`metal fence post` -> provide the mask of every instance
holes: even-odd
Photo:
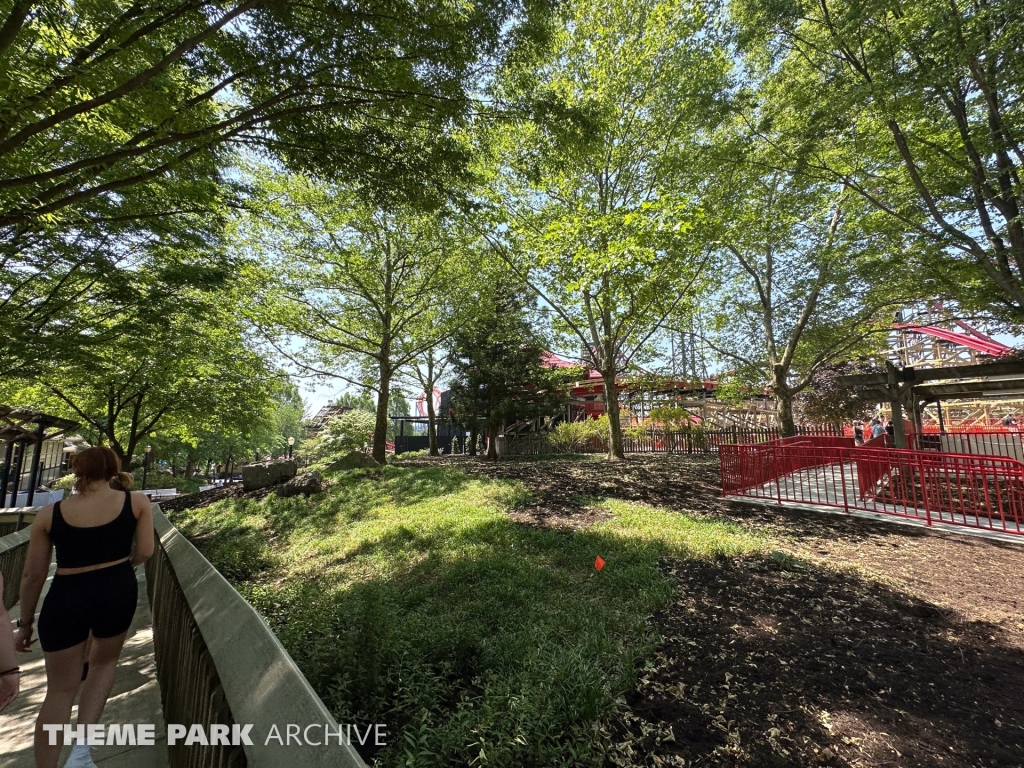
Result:
[[[843,498],[843,504],[844,512],[848,514],[850,513],[847,494],[847,488],[845,482],[845,471],[844,469],[846,449],[839,448],[839,460],[841,483]]]
[[[778,452],[778,447],[772,450],[770,454],[772,467],[772,474],[774,475],[776,484],[776,490],[777,502],[781,507],[781,489],[779,479],[780,472],[779,469]]]
[[[929,528],[932,524],[930,513],[930,505],[928,495],[928,490],[926,485],[924,465],[922,456],[918,454],[918,470],[920,475],[921,489],[926,515],[926,523]]]

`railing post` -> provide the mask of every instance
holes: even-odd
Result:
[[[918,470],[920,475],[921,489],[926,515],[926,523],[929,528],[932,524],[930,513],[930,505],[928,495],[928,491],[925,480],[925,472],[924,467],[923,458],[919,453],[918,458]]]
[[[779,479],[780,471],[779,466],[778,447],[771,449],[770,457],[771,455],[772,473],[775,477],[777,502],[781,507],[781,488]]]
[[[845,481],[845,472],[844,468],[846,451],[847,449],[839,448],[839,454],[840,460],[839,460],[841,483],[843,498],[843,506],[845,514],[849,514],[849,507],[847,493],[847,489]]]

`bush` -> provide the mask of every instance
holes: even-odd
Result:
[[[548,435],[549,443],[554,451],[561,453],[577,453],[586,441],[586,435],[583,422],[563,422],[556,426]]]
[[[429,456],[429,449],[422,449],[420,450],[404,452],[400,454],[396,454],[394,458],[396,460],[401,460],[411,458],[421,458]]]
[[[375,425],[375,415],[364,410],[352,410],[329,420],[324,430],[311,448],[313,454],[328,455],[346,454],[352,451],[365,451],[371,443]]]
[[[68,494],[72,489],[76,478],[74,474],[68,474],[56,480],[50,487],[54,490],[63,490]]]
[[[548,438],[553,450],[560,453],[577,453],[585,451],[588,447],[592,448],[598,446],[602,449],[606,449],[608,441],[608,420],[606,415],[595,420],[591,419],[573,422],[563,422],[550,432]]]

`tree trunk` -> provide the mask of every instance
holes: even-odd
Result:
[[[376,418],[372,446],[372,456],[378,463],[383,464],[386,460],[386,453],[387,431],[389,415],[388,410],[391,380],[390,372],[385,365],[382,365],[380,371],[379,393],[376,410]]]
[[[609,427],[608,459],[613,460],[624,460],[624,454],[617,386],[615,377],[616,371],[612,370],[603,372],[605,398],[606,402],[606,413],[608,417]]]
[[[470,443],[468,452],[470,456],[477,456],[477,445],[479,432],[477,424],[475,420],[470,429]]]
[[[433,401],[433,393],[431,387],[431,391],[425,393],[425,400],[428,422],[428,433],[429,455],[434,456],[440,455],[438,445],[436,418]]]
[[[776,397],[778,408],[778,414],[780,437],[790,437],[796,435],[796,427],[793,412],[793,396],[788,390],[776,392]]]
[[[194,476],[195,472],[195,459],[190,456],[187,459],[185,468],[184,472],[184,476],[186,479],[190,479]]]
[[[496,442],[498,430],[493,424],[489,424],[487,431],[487,448],[486,459],[497,461],[498,459],[497,444]]]
[[[788,385],[788,375],[781,365],[775,365],[773,371],[773,390],[777,404],[780,437],[791,437],[796,435],[796,427],[793,414],[793,394]]]

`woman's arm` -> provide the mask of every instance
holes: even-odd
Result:
[[[10,672],[17,669],[18,665],[14,642],[14,634],[12,630],[10,616],[0,599],[0,713],[18,696],[20,683],[20,676],[18,672]],[[3,595],[4,583],[2,573],[0,573],[0,595]]]
[[[147,561],[153,554],[155,547],[154,529],[151,504],[148,498],[142,494],[133,494],[133,508],[138,511],[134,550],[131,563],[134,567]]]
[[[32,637],[35,613],[39,597],[48,573],[52,551],[52,543],[49,537],[49,525],[52,518],[52,506],[48,506],[39,511],[32,524],[29,545],[20,588],[20,610],[19,629],[15,640],[17,651],[28,652],[33,641]]]

